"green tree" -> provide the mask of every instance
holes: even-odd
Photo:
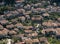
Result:
[[[15,0],[4,0],[6,6],[7,5],[14,5],[15,4]]]

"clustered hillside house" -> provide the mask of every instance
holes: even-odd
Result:
[[[55,41],[60,40],[60,6],[58,6],[50,5],[50,1],[47,2],[43,0],[43,1],[40,2],[40,1],[37,3],[31,3],[27,1],[28,3],[23,2],[26,0],[17,0],[15,5],[14,6],[15,9],[14,10],[10,10],[4,11],[4,14],[2,15],[0,15],[0,40],[9,39],[7,40],[11,39],[13,43],[11,44],[51,44],[49,40],[50,38],[53,39],[52,42],[52,44],[54,44],[54,40],[57,40]]]

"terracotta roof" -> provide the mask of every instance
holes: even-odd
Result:
[[[16,35],[18,33],[16,31],[12,30],[10,30],[9,33],[11,35]]]
[[[17,18],[22,19],[26,20],[25,19],[25,18],[26,17],[22,16]]]
[[[35,9],[38,11],[39,11],[42,9],[40,8]]]
[[[43,26],[52,26],[53,21],[51,20],[50,20],[46,22],[43,22]]]
[[[48,21],[47,22],[43,22],[43,26],[58,26],[59,25],[58,22]]]
[[[60,26],[60,23],[57,23],[58,26]]]
[[[56,28],[55,30],[57,35],[60,35],[60,28]]]
[[[29,15],[25,15],[25,17],[31,17]]]
[[[32,36],[30,33],[26,35],[29,37],[33,37]]]
[[[37,3],[33,5],[37,7],[40,5],[41,5],[41,3]]]
[[[17,19],[12,19],[11,21],[12,23],[15,22],[17,23]]]
[[[24,6],[24,9],[28,9],[29,10],[31,6],[32,5],[26,4],[28,5]]]
[[[16,0],[16,2],[23,2],[25,0]]]
[[[0,25],[0,29],[3,29],[3,27],[4,26]]]
[[[58,24],[56,23],[52,23],[52,26],[58,26]]]
[[[10,14],[9,12],[6,16],[8,17],[12,16],[11,12]]]
[[[27,44],[32,44],[32,40],[33,39],[29,38],[24,40],[26,43]]]
[[[7,35],[9,31],[8,29],[4,28],[1,32],[0,30],[0,35]]]
[[[14,28],[14,31],[18,32],[20,30],[18,28]]]
[[[14,25],[12,24],[8,25],[7,24],[6,28],[14,28]]]
[[[60,28],[54,28],[56,29],[50,28],[52,29],[48,28],[50,29],[43,29],[42,32],[44,35],[46,30],[46,32],[49,32],[51,31],[56,32],[57,35],[60,35]]]
[[[32,36],[38,36],[38,34],[39,33],[36,32],[32,33]]]
[[[24,44],[24,42],[16,42],[18,43],[14,43],[17,44]]]
[[[47,41],[47,38],[43,37],[39,38],[39,41]]]
[[[20,13],[25,13],[25,10],[23,9],[18,9],[16,10]]]
[[[12,11],[12,14],[19,14],[18,11],[14,10],[16,11]]]
[[[46,11],[46,9],[45,8],[41,8],[41,11]]]
[[[60,18],[57,18],[58,21],[60,21]]]
[[[42,18],[42,16],[36,16],[38,15],[34,16],[33,15],[32,20],[41,20]]]
[[[38,38],[34,39],[32,39],[32,42],[39,42]]]
[[[24,26],[24,29],[29,29],[33,28],[33,26]]]
[[[51,22],[43,22],[43,25],[46,26],[52,26]]]
[[[1,24],[5,24],[9,22],[6,20],[1,20],[0,22]]]
[[[27,33],[31,33],[33,31],[31,30],[23,30]]]
[[[0,20],[4,20],[5,19],[4,16],[6,15],[0,15]]]
[[[24,37],[24,34],[19,34],[16,36],[20,37]]]
[[[55,32],[55,29],[51,28],[47,28],[49,29],[43,29],[42,32],[44,35],[46,30],[47,33],[48,32],[52,31]]]
[[[22,14],[27,15],[31,14],[31,11],[28,11]]]
[[[33,33],[26,34],[26,36],[31,37],[33,36],[34,37],[38,36],[38,33],[36,32],[31,32]]]
[[[20,23],[18,23],[14,26],[24,26]]]
[[[44,13],[43,16],[49,16],[49,14],[48,13]]]

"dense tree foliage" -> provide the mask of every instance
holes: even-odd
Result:
[[[15,4],[15,0],[4,0],[6,6],[7,5],[11,5]]]
[[[36,3],[42,1],[40,0],[25,0],[24,2],[25,4],[30,3],[28,4],[32,3]]]
[[[0,0],[1,3],[3,0]]]
[[[55,4],[56,2],[59,6],[60,0],[50,0],[51,2],[51,4],[55,2]]]

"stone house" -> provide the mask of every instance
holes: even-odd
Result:
[[[38,15],[36,15],[32,17],[31,20],[35,22],[41,22],[42,18],[42,16]]]
[[[27,30],[32,30],[33,28],[33,26],[24,26],[24,29]]]
[[[24,9],[27,11],[31,10],[31,5],[27,4],[28,5],[24,6]]]
[[[22,21],[20,22],[25,22],[26,18],[23,16],[19,17],[18,18],[19,22]]]
[[[47,13],[43,13],[43,15],[41,16],[45,17],[49,17],[49,14]]]
[[[39,44],[39,41],[37,37],[36,39],[32,39],[32,44]]]
[[[8,25],[5,27],[10,30],[13,30],[14,29],[14,25],[12,24]]]
[[[48,38],[42,37],[40,39],[39,37],[40,44],[50,44],[47,39]]]
[[[16,28],[21,29],[23,28],[23,25],[21,23],[17,23],[15,26]]]
[[[9,36],[13,35],[17,35],[17,32],[13,30],[9,30],[8,35],[11,35]]]
[[[56,33],[55,29],[51,28],[47,28],[49,29],[43,29],[42,32],[45,36],[49,35],[47,36],[53,36],[54,35],[55,37]]]
[[[3,30],[4,27],[1,25],[0,26],[0,30]]]
[[[1,20],[0,23],[2,25],[6,25],[10,22],[7,20]]]
[[[6,38],[6,37],[8,34],[9,30],[5,28],[2,29],[4,30],[0,30],[0,39]]]
[[[60,28],[57,28],[55,29],[56,33],[56,38],[59,39],[60,39]]]

